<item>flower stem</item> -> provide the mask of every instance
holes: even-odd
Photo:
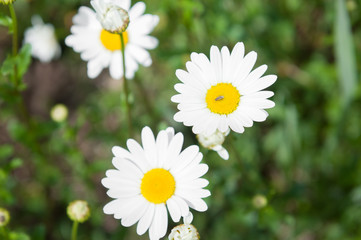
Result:
[[[77,236],[78,222],[76,221],[73,222],[72,231],[71,240],[76,240],[77,238]]]
[[[4,225],[4,227],[0,227],[0,236],[4,237],[2,238],[0,239],[8,240],[9,238],[7,231],[5,227]]]
[[[123,74],[124,87],[125,99],[127,115],[128,127],[129,131],[129,135],[132,136],[133,134],[132,122],[131,111],[129,101],[129,94],[128,83],[126,77],[126,73],[125,54],[125,47],[123,35],[124,34],[120,33],[121,47],[122,56]]]
[[[17,19],[16,14],[14,9],[13,4],[8,4],[10,13],[12,20],[13,25],[13,29],[12,48],[12,53],[13,57],[16,57],[18,52],[18,36],[17,23]],[[14,68],[14,78],[15,86],[17,87],[19,83],[18,80],[17,71],[17,67],[15,63]]]

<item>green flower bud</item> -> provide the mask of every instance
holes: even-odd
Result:
[[[252,202],[254,207],[260,209],[266,206],[268,202],[266,197],[262,195],[257,195],[253,197]]]
[[[86,201],[81,200],[77,200],[70,203],[67,208],[67,213],[69,218],[73,221],[75,221],[81,223],[86,221],[90,216],[90,210]]]
[[[8,211],[6,209],[0,208],[0,227],[4,227],[5,226],[9,223],[10,219],[10,215]]]

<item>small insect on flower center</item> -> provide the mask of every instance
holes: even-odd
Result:
[[[157,204],[164,203],[174,194],[175,190],[175,182],[174,178],[170,172],[164,169],[160,168],[155,168],[145,173],[141,181],[141,194],[150,202]]]
[[[239,104],[241,95],[240,94],[236,87],[235,87],[230,83],[217,83],[219,84],[213,86],[207,91],[206,98],[207,107],[209,108],[211,112],[218,114],[229,114],[235,111],[237,108]]]
[[[103,29],[102,30],[100,34],[100,39],[105,48],[111,51],[121,50],[121,44],[120,35],[115,33],[111,33]],[[125,32],[123,32],[124,44],[126,45],[128,41],[128,34],[125,30]]]

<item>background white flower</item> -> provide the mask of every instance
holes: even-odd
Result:
[[[80,53],[83,60],[88,61],[87,68],[87,73],[89,78],[94,78],[98,76],[103,69],[109,67],[111,77],[115,79],[119,79],[123,76],[121,48],[120,47],[120,35],[110,33],[103,29],[99,21],[97,20],[95,12],[91,9],[83,6],[79,8],[78,12],[73,18],[74,25],[71,28],[71,35],[65,39],[65,43],[76,51]],[[152,62],[151,56],[147,50],[153,49],[159,44],[156,38],[149,35],[160,20],[157,15],[144,14],[145,6],[144,2],[138,2],[130,9],[131,0],[114,0],[113,3],[128,11],[130,22],[128,27],[123,34],[125,43],[126,71],[126,77],[129,79],[133,78],[135,73],[138,69],[138,65],[150,66]]]
[[[231,54],[227,47],[223,47],[221,51],[215,46],[211,46],[210,56],[210,60],[203,54],[191,53],[191,60],[186,63],[187,71],[181,70],[176,70],[176,75],[182,83],[176,84],[175,88],[179,93],[171,98],[172,101],[178,103],[179,112],[174,115],[174,121],[182,122],[187,126],[192,126],[193,133],[209,135],[213,133],[218,129],[221,132],[225,132],[230,128],[234,131],[240,133],[244,132],[244,127],[251,127],[254,121],[259,122],[263,121],[267,118],[268,114],[264,109],[272,108],[275,105],[273,101],[266,99],[274,95],[272,91],[261,91],[274,83],[278,79],[276,75],[261,76],[265,73],[267,66],[263,65],[252,71],[258,55],[253,51],[244,56],[245,51],[243,43],[237,43]]]
[[[24,35],[24,44],[29,43],[31,46],[31,52],[32,56],[38,59],[42,62],[49,62],[54,59],[58,58],[61,54],[61,49],[59,43],[58,43],[55,35],[54,28],[52,24],[44,24],[42,18],[38,15],[34,15],[31,20],[33,26],[25,30]]]
[[[174,135],[174,129],[170,128],[160,131],[156,138],[148,126],[142,129],[142,146],[132,139],[127,140],[127,146],[129,151],[120,147],[113,147],[112,151],[115,156],[113,159],[113,165],[117,168],[106,172],[107,177],[102,180],[102,184],[109,189],[107,193],[109,196],[116,199],[108,203],[104,208],[104,213],[109,214],[114,214],[115,219],[121,219],[121,224],[126,227],[133,225],[138,222],[137,229],[137,234],[142,235],[149,229],[149,236],[151,240],[157,240],[166,234],[168,223],[167,208],[173,221],[178,222],[182,216],[188,224],[191,222],[193,217],[189,210],[189,207],[202,212],[207,210],[207,205],[202,198],[208,197],[211,193],[203,188],[208,185],[208,180],[201,178],[208,170],[208,165],[200,163],[203,156],[199,151],[198,146],[193,145],[181,151],[183,143],[183,136],[181,132]]]

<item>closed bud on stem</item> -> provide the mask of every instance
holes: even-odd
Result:
[[[81,223],[86,221],[90,216],[90,210],[86,201],[81,200],[77,200],[70,203],[67,208],[67,213],[69,218],[73,221],[75,221]]]
[[[10,219],[10,215],[8,211],[6,209],[0,208],[0,227],[4,227],[9,223]]]
[[[61,104],[56,104],[51,110],[50,115],[52,119],[53,120],[57,122],[61,122],[65,121],[68,115],[68,109],[65,105]]]
[[[193,225],[189,224],[182,224],[177,226],[172,229],[168,239],[171,240],[199,240],[200,238],[199,234],[197,230]]]
[[[128,12],[124,9],[113,3],[107,1],[101,0],[92,0],[91,3],[96,12],[97,19],[98,19],[104,29],[112,33],[117,33],[119,34],[125,31],[129,24],[129,17]]]
[[[258,194],[259,195],[255,195],[252,200],[253,206],[258,209],[260,209],[266,206],[268,201],[267,202],[267,198],[265,196]]]

